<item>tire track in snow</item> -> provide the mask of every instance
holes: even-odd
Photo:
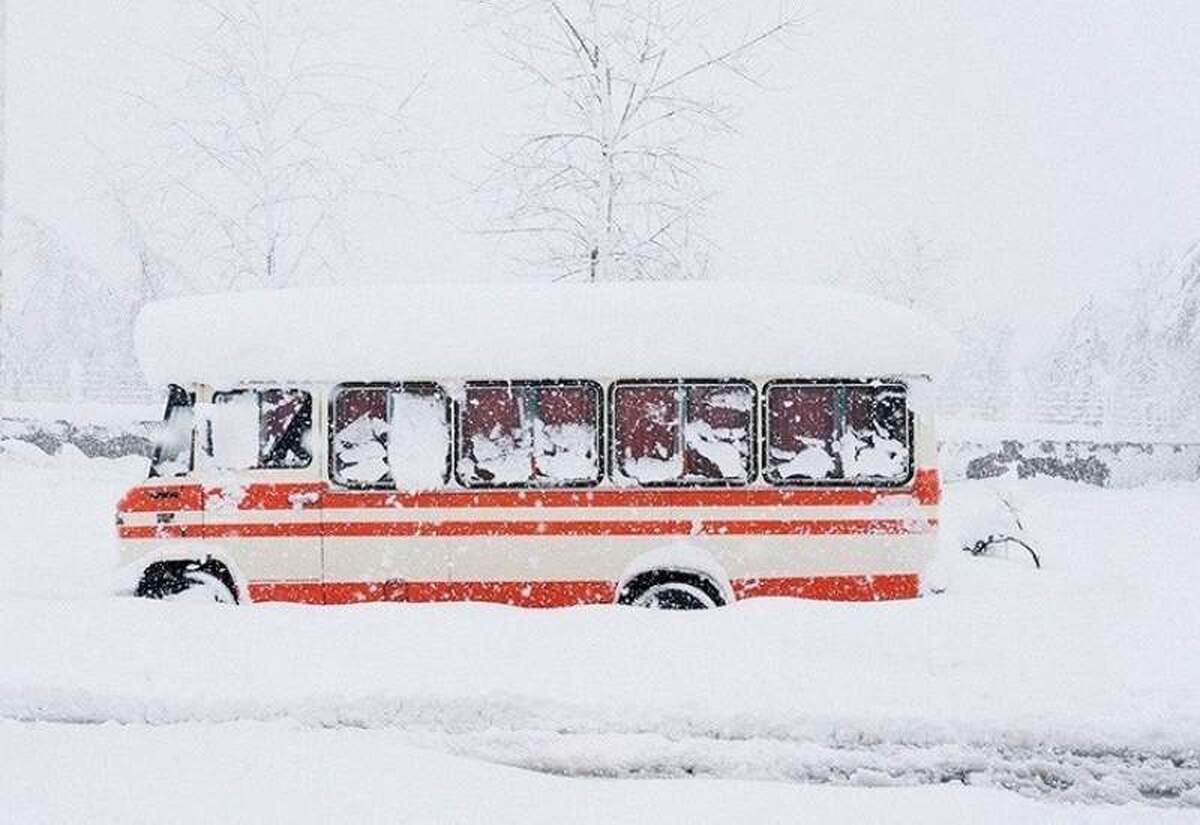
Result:
[[[719,736],[676,738],[654,733],[600,733],[485,731],[467,734],[412,733],[413,743],[514,766],[565,776],[620,778],[664,778],[694,776],[859,786],[896,786],[952,783],[1004,789],[1057,801],[1119,804],[1135,802],[1200,809],[1200,754],[1054,746],[1049,744],[1019,745],[985,742],[910,742],[865,740],[859,743],[809,741],[787,738],[726,739]]]
[[[162,702],[140,697],[33,691],[35,702],[0,693],[0,717],[29,722],[144,725],[291,721],[306,727],[392,731],[411,745],[562,776],[617,778],[679,778],[693,776],[855,786],[904,786],[953,783],[1004,789],[1057,801],[1119,804],[1133,802],[1200,809],[1200,748],[1137,748],[1098,744],[1057,744],[1008,732],[954,736],[951,729],[901,724],[857,726],[848,720],[709,719],[630,712],[622,715],[567,703],[532,703],[515,696],[411,698],[376,697],[330,702],[317,697],[285,706],[270,703],[209,701],[198,695],[185,702]]]

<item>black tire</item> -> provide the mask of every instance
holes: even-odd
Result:
[[[143,575],[135,593],[139,597],[160,600],[183,600],[229,604],[237,604],[237,597],[232,578],[223,565],[212,561],[202,564],[195,562],[162,562],[151,565]]]
[[[667,569],[647,571],[634,577],[623,587],[618,595],[618,603],[625,605],[667,610],[684,610],[707,609],[724,606],[725,600],[720,589],[710,578],[701,574]]]

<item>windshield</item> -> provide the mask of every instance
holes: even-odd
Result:
[[[175,477],[185,475],[192,469],[192,439],[195,395],[172,383],[169,388],[166,406],[162,423],[158,429],[149,473],[150,477]]]

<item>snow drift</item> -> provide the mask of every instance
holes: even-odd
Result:
[[[912,311],[872,297],[777,282],[666,282],[551,285],[422,284],[344,289],[323,288],[247,292],[173,299],[148,305],[139,316],[136,333],[139,358],[147,378],[154,384],[200,382],[223,385],[252,380],[334,381],[403,378],[460,378],[489,376],[518,379],[614,376],[702,377],[748,375],[851,377],[936,374],[954,349],[946,333]]]

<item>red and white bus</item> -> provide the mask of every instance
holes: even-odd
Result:
[[[139,353],[148,377],[170,384],[165,418],[148,479],[129,491],[118,505],[118,530],[130,589],[142,596],[315,603],[475,600],[543,607],[612,602],[674,608],[712,607],[759,595],[866,601],[916,597],[935,542],[940,489],[928,399],[930,367],[945,349],[937,333],[906,311],[868,298],[765,284],[537,286],[422,286],[358,291],[298,290],[183,299],[151,305],[138,321]]]

